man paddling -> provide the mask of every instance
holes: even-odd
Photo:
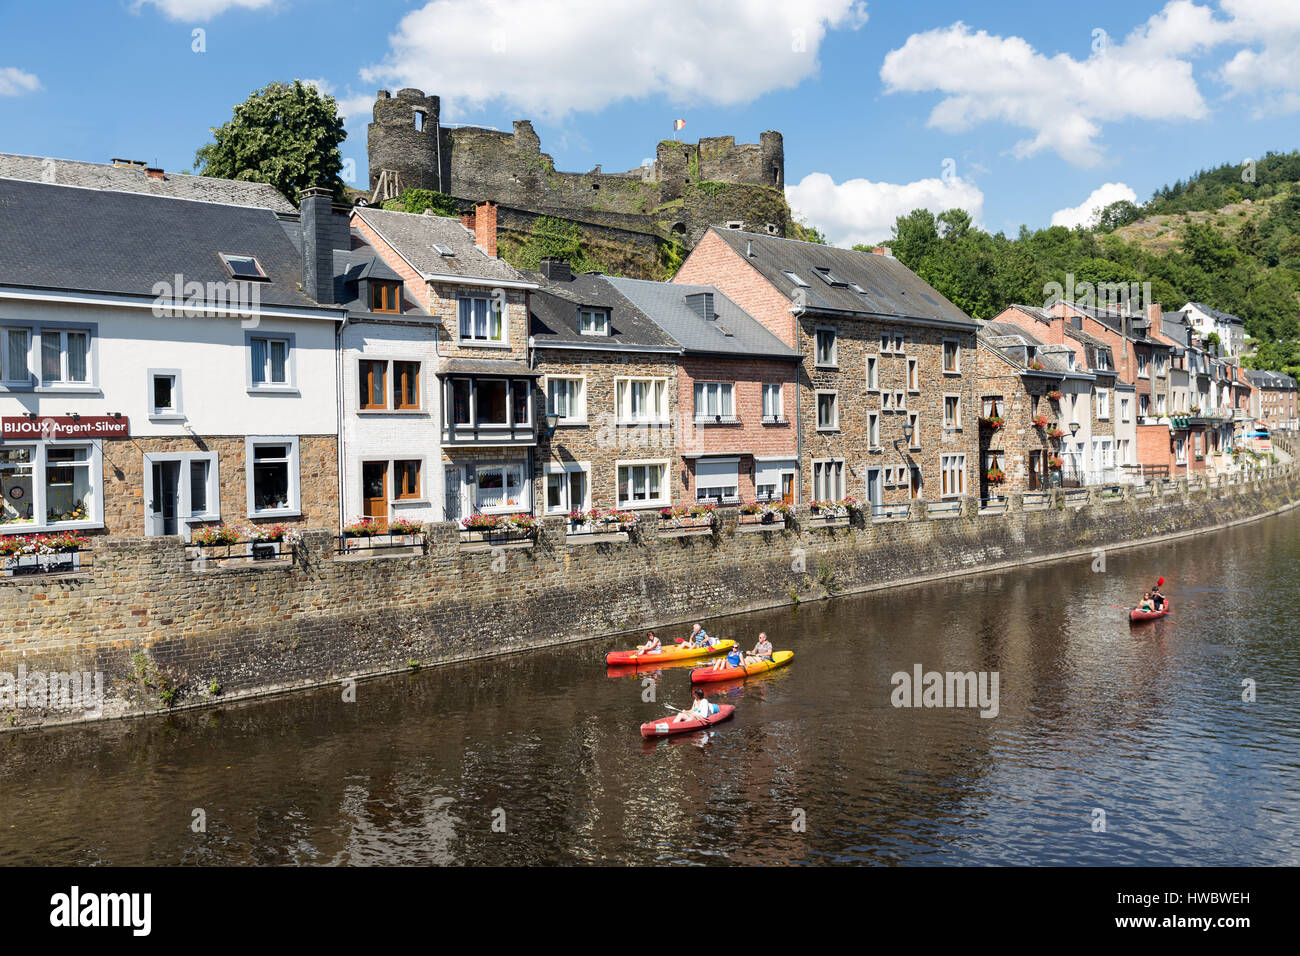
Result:
[[[697,623],[692,626],[692,634],[689,642],[696,647],[712,646],[715,642],[707,633],[700,624]]]
[[[759,633],[757,643],[744,662],[747,665],[757,664],[771,661],[774,652],[773,647],[764,631]]]
[[[1164,609],[1166,599],[1159,589],[1165,582],[1164,578],[1160,577],[1155,585],[1151,590],[1151,599],[1155,610],[1159,611]]]

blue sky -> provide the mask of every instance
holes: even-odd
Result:
[[[443,97],[443,119],[509,129],[513,119],[529,117],[561,170],[628,169],[643,162],[679,116],[688,122],[681,138],[729,134],[750,142],[765,128],[784,133],[789,196],[796,210],[840,243],[882,239],[895,215],[915,206],[967,206],[992,231],[1078,221],[1098,202],[1132,194],[1145,201],[1155,188],[1207,166],[1300,146],[1300,4],[1294,0],[1179,0],[1138,3],[1107,0],[1071,7],[1039,3],[869,2],[850,0],[575,0],[101,0],[39,4],[0,0],[6,37],[58,37],[58,41],[0,45],[0,151],[95,161],[122,155],[188,171],[195,150],[249,92],[274,79],[309,78],[334,94],[349,116],[344,154],[365,178],[365,129],[375,89],[414,85]]]

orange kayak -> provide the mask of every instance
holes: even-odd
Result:
[[[729,719],[735,711],[734,705],[728,704],[717,705],[718,711],[707,718],[701,718],[694,716],[677,722],[671,717],[645,723],[640,728],[643,738],[657,738],[700,730]]]
[[[719,640],[713,646],[695,647],[686,644],[665,646],[656,652],[618,651],[608,653],[605,659],[606,665],[634,665],[639,667],[652,666],[665,661],[671,661],[712,656],[728,651],[736,643],[731,640]]]
[[[778,651],[773,654],[772,660],[756,664],[716,669],[710,666],[697,667],[691,671],[690,680],[692,684],[723,681],[756,675],[788,664],[793,657],[793,651]]]

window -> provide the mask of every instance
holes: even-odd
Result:
[[[1157,397],[1157,403],[1158,415],[1167,415],[1167,397],[1162,394]]]
[[[394,461],[394,493],[397,500],[421,499],[421,461],[417,459]]]
[[[1119,403],[1120,421],[1126,423],[1130,421],[1130,399],[1126,398],[1120,398]]]
[[[507,343],[506,330],[501,311],[491,299],[485,296],[462,296],[459,300],[459,337],[462,342],[500,344]]]
[[[550,377],[547,381],[547,414],[558,416],[559,423],[580,423],[586,421],[585,397],[585,380],[579,377],[568,378]]]
[[[370,286],[371,312],[399,313],[401,309],[401,283],[372,280]]]
[[[892,336],[888,333],[881,333],[880,340],[880,353],[889,353],[892,349]]]
[[[90,334],[85,330],[66,330],[45,328],[40,331],[41,353],[41,380],[43,385],[61,385],[84,384],[88,382],[88,365]]]
[[[755,470],[756,499],[760,501],[784,501],[794,504],[794,490],[797,478],[797,463],[793,460],[755,460]]]
[[[1144,418],[1148,417],[1150,413],[1150,396],[1146,394],[1141,394],[1139,398],[1140,415]]]
[[[1110,417],[1110,395],[1109,390],[1102,389],[1098,389],[1096,393],[1097,415],[1098,419],[1108,420]]]
[[[420,362],[396,361],[392,365],[393,381],[393,408],[400,410],[418,410],[421,406],[419,383]]]
[[[147,535],[182,534],[187,536],[192,523],[220,520],[220,500],[217,481],[218,473],[216,452],[148,454],[144,455],[143,486]]]
[[[832,459],[830,460],[814,460],[812,464],[813,470],[813,499],[819,501],[839,501],[845,497],[844,486],[844,460]]]
[[[508,425],[509,391],[507,380],[501,379],[483,379],[475,381],[475,420],[478,425]]]
[[[668,503],[666,481],[667,462],[662,462],[618,464],[617,469],[617,499],[620,507],[660,505]]]
[[[1175,438],[1176,463],[1182,465],[1186,465],[1186,440],[1184,436],[1179,436]]]
[[[1167,374],[1167,357],[1163,354],[1157,354],[1155,357],[1156,376],[1163,377]]]
[[[944,339],[942,346],[942,351],[943,370],[945,374],[960,374],[960,348],[958,340]]]
[[[879,414],[874,412],[868,412],[868,444],[870,448],[878,448],[880,444]]]
[[[987,418],[1002,417],[1004,405],[1002,396],[986,396],[983,400],[983,417]]]
[[[588,335],[609,335],[609,311],[604,309],[580,309],[579,314],[579,325],[581,334]]]
[[[253,388],[286,388],[292,385],[290,358],[291,352],[291,339],[286,337],[249,336],[251,375],[250,381]]]
[[[902,354],[905,350],[905,336],[901,333],[895,333],[893,337],[894,353]]]
[[[906,392],[902,391],[897,391],[894,395],[894,411],[906,411]]]
[[[793,271],[788,271],[788,270],[783,273],[795,286],[799,287],[808,288],[809,284]]]
[[[697,421],[702,421],[719,419],[726,420],[734,420],[733,383],[715,383],[696,383],[694,387],[695,417]]]
[[[779,422],[783,420],[783,392],[781,383],[763,383],[762,388],[762,414],[764,422]]]
[[[287,438],[246,439],[246,459],[248,490],[248,509],[250,516],[255,516],[298,513],[298,438]]]
[[[525,464],[521,462],[503,462],[477,467],[475,471],[475,509],[481,513],[504,512],[527,510],[527,484],[525,480]]]
[[[1139,352],[1136,357],[1137,359],[1138,377],[1145,378],[1149,378],[1149,356]]]
[[[893,409],[894,397],[894,393],[887,391],[881,394],[881,406],[883,411],[890,411]]]
[[[738,458],[699,460],[696,464],[695,474],[696,480],[696,501],[712,501],[719,502],[738,500]]]
[[[150,369],[147,374],[148,384],[148,405],[150,418],[163,420],[183,418],[181,399],[180,374],[176,369]]]
[[[267,280],[267,276],[255,257],[246,255],[235,255],[223,253],[218,253],[231,276],[236,279],[240,279],[252,281],[259,280]]]
[[[586,510],[589,502],[589,489],[588,474],[591,467],[585,463],[552,463],[545,466],[546,476],[545,509],[547,514],[559,514],[563,515],[576,510]]]
[[[360,361],[359,366],[360,408],[368,410],[386,408],[386,397],[385,380],[387,369],[387,363],[380,361]]]
[[[907,387],[909,391],[919,391],[919,359],[910,356],[907,360]]]
[[[814,267],[815,273],[829,285],[837,287],[845,287],[849,284],[841,279],[828,267]]]
[[[912,428],[912,436],[909,447],[912,449],[919,449],[921,446],[921,442],[919,424],[919,413],[913,412],[908,414],[908,422]]]
[[[24,328],[0,328],[0,381],[11,384],[20,384],[25,385],[31,383],[30,356],[31,334],[29,330]]]
[[[948,429],[959,429],[962,427],[961,416],[961,401],[960,396],[948,394],[944,396],[944,427]]]
[[[838,430],[838,411],[837,392],[817,392],[817,429],[822,430]]]
[[[878,356],[868,355],[866,358],[866,387],[868,391],[873,391],[878,389]]]
[[[1109,349],[1096,349],[1096,367],[1098,371],[1109,371],[1113,370]]]
[[[616,379],[615,386],[616,412],[618,420],[625,423],[666,423],[668,418],[666,381],[661,379]]]
[[[966,456],[962,454],[941,456],[941,497],[947,498],[960,496],[966,494]]]
[[[837,356],[836,333],[834,329],[817,329],[815,333],[815,346],[816,350],[815,359],[816,365],[822,367],[837,367]]]

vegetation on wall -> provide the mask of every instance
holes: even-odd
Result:
[[[447,217],[459,217],[461,203],[453,197],[433,190],[408,188],[400,196],[383,202],[382,209],[422,214],[428,209],[435,215]]]
[[[347,135],[334,98],[297,79],[290,84],[274,82],[255,92],[234,108],[232,119],[220,127],[211,129],[213,141],[200,147],[195,154],[195,167],[199,175],[271,184],[296,205],[301,190],[318,185],[333,190],[335,201],[343,201],[344,191],[340,145]]]

